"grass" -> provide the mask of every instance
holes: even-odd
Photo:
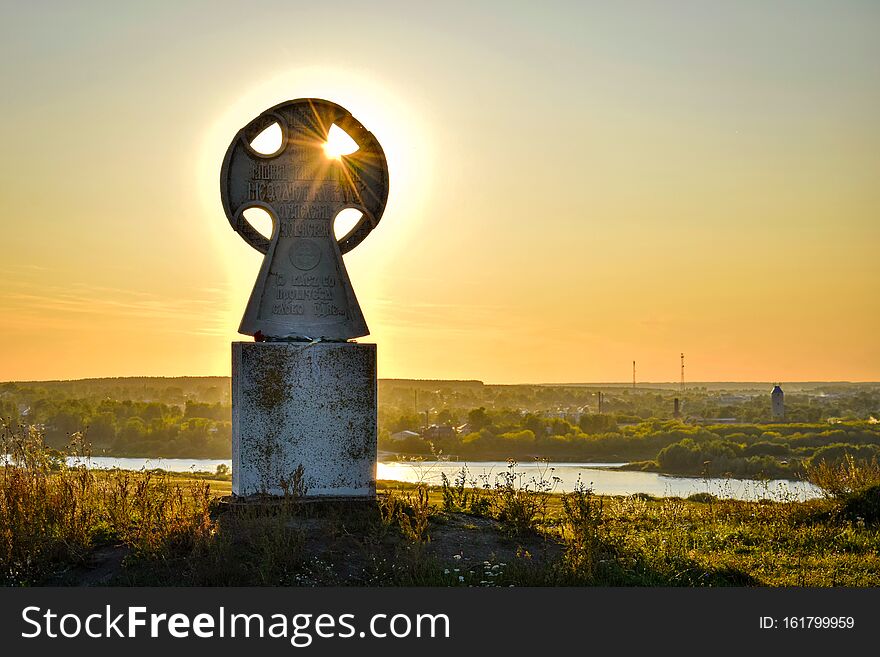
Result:
[[[880,468],[848,461],[815,469],[810,478],[828,492],[827,498],[805,502],[781,498],[775,501],[747,502],[697,495],[687,500],[636,495],[624,497],[595,496],[586,486],[566,494],[555,493],[552,471],[526,481],[513,464],[497,483],[472,478],[466,470],[440,487],[379,481],[380,497],[374,503],[304,504],[292,497],[273,505],[228,506],[219,501],[231,491],[228,475],[88,470],[82,465],[70,467],[42,446],[41,437],[27,429],[4,427],[0,446],[15,462],[0,468],[0,583],[8,585],[208,585],[513,586],[594,585],[676,586],[880,586]],[[75,440],[72,446],[85,459],[88,455]]]

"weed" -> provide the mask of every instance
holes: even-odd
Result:
[[[525,474],[516,471],[517,462],[510,460],[506,471],[498,475],[492,493],[489,507],[494,517],[506,525],[513,534],[522,534],[533,531],[542,523],[546,521],[548,502],[560,480],[552,475],[553,467],[539,468],[537,475],[524,482]]]
[[[441,473],[441,486],[443,498],[443,509],[448,512],[454,512],[458,511],[480,515],[486,514],[490,508],[488,496],[484,494],[488,486],[479,486],[477,479],[471,477],[467,466],[463,466],[451,483],[445,473]]]
[[[71,436],[72,460],[45,448],[38,431],[8,424],[0,426],[0,453],[8,455],[0,467],[0,584],[83,583],[75,574],[88,568],[89,560],[106,549],[126,554],[111,583],[145,585],[329,585],[486,586],[609,585],[716,586],[720,585],[875,586],[880,582],[880,531],[875,520],[880,503],[880,467],[849,461],[833,466],[817,465],[811,480],[828,491],[828,498],[805,502],[768,492],[768,499],[753,503],[698,495],[689,500],[643,496],[601,497],[584,485],[565,495],[554,494],[557,481],[546,464],[532,476],[519,472],[512,461],[500,476],[472,478],[466,468],[436,489],[421,482],[387,491],[374,503],[337,507],[304,503],[296,472],[291,474],[287,496],[270,504],[220,505],[205,477],[171,475],[161,471],[90,471],[87,446],[79,435]]]
[[[880,484],[880,462],[875,458],[870,461],[858,461],[850,454],[846,454],[840,462],[830,462],[822,460],[816,464],[811,464],[806,467],[806,476],[809,481],[824,491],[829,497],[839,500],[845,500],[855,493]]]
[[[711,504],[717,500],[716,496],[710,493],[706,492],[700,492],[689,495],[686,500],[693,502]]]

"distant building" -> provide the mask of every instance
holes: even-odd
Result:
[[[734,417],[719,417],[715,418],[693,417],[688,420],[691,424],[707,425],[730,424],[739,424],[740,422],[738,418]]]
[[[578,422],[580,414],[579,412],[572,412],[568,410],[557,409],[553,410],[549,410],[542,413],[543,416],[548,419],[565,420],[574,423]]]
[[[397,442],[403,441],[412,438],[419,438],[420,434],[416,432],[408,430],[402,430],[404,431],[397,432],[390,435],[390,440]]]
[[[454,427],[447,425],[441,425],[433,424],[425,429],[424,434],[425,439],[432,440],[442,438],[451,438],[456,435],[456,431]]]
[[[734,404],[738,404],[746,402],[750,400],[752,396],[745,394],[721,394],[718,398],[719,403],[729,405]]]
[[[771,407],[772,417],[774,421],[782,421],[785,419],[784,398],[784,394],[779,384],[776,384],[771,393]]]

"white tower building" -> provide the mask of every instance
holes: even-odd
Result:
[[[776,384],[771,393],[771,407],[772,417],[774,421],[784,421],[785,417],[784,398],[784,394],[779,384]]]

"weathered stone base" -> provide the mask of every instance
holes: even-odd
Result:
[[[376,345],[351,343],[233,342],[232,350],[232,493],[240,497],[289,494],[304,497],[375,497],[377,433]]]

